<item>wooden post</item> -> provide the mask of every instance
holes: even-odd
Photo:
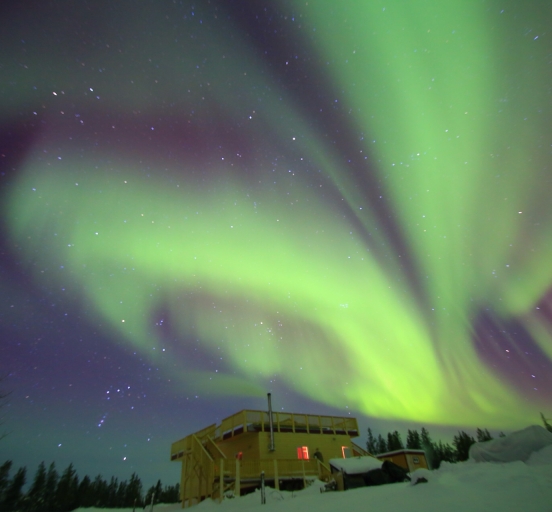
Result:
[[[306,483],[306,477],[305,470],[304,459],[302,458],[301,460],[302,472],[304,486],[305,490],[307,486]]]
[[[236,463],[235,482],[234,495],[239,498],[240,494],[241,483],[240,480],[240,460],[236,458]]]
[[[266,504],[265,484],[265,475],[264,470],[262,471],[261,472],[260,478],[261,482],[261,504]]]
[[[220,465],[219,472],[220,470],[219,479],[219,503],[223,501],[224,481],[224,460],[222,457],[220,460]]]
[[[279,490],[279,483],[278,468],[277,459],[274,459],[274,479],[275,489],[278,490]]]

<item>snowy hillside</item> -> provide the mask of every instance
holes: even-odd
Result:
[[[552,512],[552,445],[532,454],[527,463],[519,461],[506,463],[478,463],[471,461],[455,464],[444,463],[440,469],[435,471],[420,470],[429,482],[415,485],[404,483],[362,488],[340,492],[319,493],[322,482],[316,482],[305,490],[292,493],[267,489],[265,505],[261,505],[260,492],[233,499],[227,499],[221,504],[208,500],[192,508],[197,512],[220,510],[224,512],[240,512],[244,510],[299,512],[311,511],[324,512],[373,510],[379,512],[409,511],[440,512],[479,511],[484,512],[495,511]],[[180,509],[180,505],[155,505],[154,512],[175,512]],[[82,512],[90,509],[78,509]]]

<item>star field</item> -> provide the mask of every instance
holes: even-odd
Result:
[[[2,386],[13,391],[5,411],[4,456],[21,465],[55,460],[60,468],[72,461],[80,473],[128,476],[135,470],[145,481],[173,483],[180,473],[168,461],[169,443],[241,409],[265,408],[264,395],[271,391],[278,408],[309,413],[354,414],[366,425],[423,425],[446,429],[483,427],[507,430],[533,423],[552,406],[552,279],[550,90],[552,45],[546,24],[552,13],[546,2],[492,1],[474,4],[425,0],[408,5],[396,2],[200,2],[163,0],[159,2],[21,3],[0,11],[0,206],[0,321]]]

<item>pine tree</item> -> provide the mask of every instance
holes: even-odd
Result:
[[[406,448],[411,449],[422,449],[421,439],[420,435],[417,430],[410,430],[409,428],[406,441]]]
[[[162,485],[160,480],[159,479],[156,485],[149,488],[146,494],[145,501],[146,505],[150,504],[152,499],[152,494],[153,496],[153,503],[155,504],[160,502],[161,495],[163,490]]]
[[[78,507],[89,508],[94,507],[96,503],[94,493],[93,485],[89,476],[87,474],[82,480],[79,485],[77,494],[78,496]]]
[[[127,507],[132,507],[136,504],[142,503],[142,483],[136,472],[131,475],[130,481],[127,487],[126,494],[125,502]]]
[[[117,499],[118,479],[112,476],[110,482],[107,487],[107,508],[115,508],[116,506]]]
[[[422,426],[420,437],[421,444],[421,448],[425,451],[426,456],[426,460],[428,464],[429,469],[438,469],[435,465],[436,460],[434,446],[428,431]]]
[[[3,500],[4,493],[8,485],[9,479],[9,474],[12,464],[12,460],[8,460],[0,466],[0,504]]]
[[[447,443],[442,443],[442,440],[437,443],[433,443],[433,447],[434,457],[432,462],[433,466],[433,469],[438,469],[443,461],[453,463],[457,461],[457,454],[453,448]]]
[[[377,448],[375,453],[378,454],[384,453],[388,451],[387,443],[386,442],[384,438],[379,433],[377,440]]]
[[[35,474],[33,482],[26,496],[28,504],[27,505],[28,510],[32,512],[40,512],[47,511],[45,502],[47,474],[44,462],[42,460]]]
[[[552,425],[549,424],[546,418],[545,418],[543,413],[541,412],[540,414],[545,428],[550,432],[552,433]]]
[[[107,508],[109,499],[108,492],[108,486],[107,482],[103,479],[100,474],[95,477],[92,487],[91,493],[94,498],[94,506],[98,508]]]
[[[466,461],[469,457],[469,450],[470,446],[476,442],[475,439],[463,431],[459,431],[458,435],[455,435],[453,439],[453,445],[455,446],[457,454],[457,461]]]
[[[56,491],[56,501],[59,508],[60,512],[68,512],[78,507],[78,499],[77,495],[78,489],[78,477],[72,463],[64,470],[64,471],[59,480]]]
[[[368,436],[366,445],[367,451],[371,454],[376,454],[377,452],[377,448],[376,441],[374,437],[370,428],[368,428]]]
[[[488,441],[493,439],[491,435],[487,429],[482,430],[478,428],[477,428],[476,432],[477,442],[483,442]]]
[[[165,486],[161,494],[159,502],[163,503],[176,503],[180,502],[179,483],[174,486]]]
[[[6,488],[0,508],[4,512],[14,512],[19,510],[22,504],[24,496],[22,489],[26,481],[26,467],[20,467]]]
[[[117,508],[123,508],[127,506],[125,500],[126,499],[127,487],[128,485],[126,481],[120,481],[117,489],[116,498]]]
[[[56,497],[56,493],[58,481],[58,474],[53,461],[49,467],[46,478],[46,481],[44,493],[44,504],[45,510],[51,511],[52,510],[56,510],[57,506]]]
[[[397,430],[393,432],[388,433],[388,438],[387,445],[388,451],[392,451],[399,450],[404,448],[400,435]]]

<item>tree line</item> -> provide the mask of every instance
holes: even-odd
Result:
[[[147,504],[154,503],[175,503],[179,501],[179,484],[163,487],[160,480],[144,494],[142,482],[136,473],[132,474],[129,481],[125,480],[120,481],[113,477],[108,481],[98,474],[93,480],[87,475],[80,480],[72,463],[59,475],[53,462],[46,468],[45,462],[40,463],[33,480],[27,492],[22,492],[26,482],[26,467],[19,468],[11,478],[12,461],[8,460],[0,466],[0,511],[5,512],[49,512],[55,510],[61,512],[68,512],[80,507],[113,508],[141,508]]]
[[[405,446],[398,431],[389,432],[385,438],[380,433],[376,438],[369,427],[366,447],[368,452],[375,455],[402,449],[420,449],[425,451],[428,464],[431,469],[438,469],[442,461],[453,462],[466,461],[469,457],[469,450],[472,444],[476,442],[482,442],[494,439],[487,429],[476,428],[476,439],[463,431],[459,431],[454,437],[451,445],[442,441],[434,442],[431,438],[427,429],[422,428],[420,433],[416,430],[408,430]],[[499,437],[505,437],[504,433],[500,432]]]

